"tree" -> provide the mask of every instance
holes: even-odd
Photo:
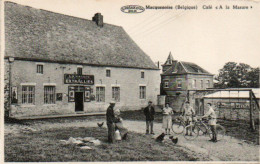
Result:
[[[259,87],[259,67],[255,68],[253,68],[247,64],[241,63],[238,64],[234,62],[229,62],[225,64],[223,68],[219,70],[219,74],[214,78],[219,82],[215,84],[215,88],[254,88]]]

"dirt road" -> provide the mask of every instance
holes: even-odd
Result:
[[[216,143],[208,142],[209,138],[205,137],[199,137],[193,141],[187,141],[182,135],[178,135],[179,140],[178,144],[183,147],[187,148],[196,154],[201,154],[206,155],[210,158],[215,161],[259,161],[259,146],[257,145],[249,144],[240,140],[226,136],[223,140]],[[67,127],[96,127],[98,122],[105,121],[102,119],[94,119],[90,121],[82,120],[82,121],[54,122],[40,121],[30,125],[30,126],[19,125],[15,124],[16,125],[9,125],[11,124],[5,126],[5,135],[13,134],[17,133],[18,134],[22,131],[35,131],[47,129]],[[141,121],[134,121],[124,120],[124,126],[130,131],[141,133],[145,133],[145,122]],[[160,135],[163,131],[162,127],[161,129],[161,124],[155,122],[154,126],[155,136]]]
[[[181,135],[177,135],[179,139],[179,143],[178,144],[198,153],[205,153],[213,159],[217,161],[219,160],[224,161],[259,161],[259,146],[257,145],[249,144],[237,139],[229,137],[230,136],[225,136],[224,140],[222,140],[216,143],[210,142],[208,137],[203,137],[199,136],[196,140],[192,141],[188,141]],[[131,121],[125,120],[124,124],[129,130],[134,131],[140,133],[144,133],[145,131],[145,122],[137,121]],[[156,136],[162,133],[163,131],[161,124],[155,122],[154,126],[155,136]]]

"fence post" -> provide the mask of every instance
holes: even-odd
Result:
[[[252,98],[252,89],[250,92],[250,127],[252,131],[255,131],[256,130],[255,127],[253,115],[253,108],[252,101],[253,103]]]

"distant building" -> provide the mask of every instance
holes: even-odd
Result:
[[[5,108],[12,117],[66,114],[100,112],[105,111],[111,100],[116,101],[116,108],[123,110],[134,110],[146,106],[149,100],[156,103],[160,90],[160,71],[148,55],[147,56],[129,36],[122,27],[104,23],[103,16],[99,13],[95,14],[92,20],[88,20],[21,5],[10,2],[5,2],[5,61]]]
[[[174,60],[174,59],[171,53],[171,51],[166,61],[162,66],[161,83],[161,94],[163,95],[167,95],[167,97],[166,101],[169,101],[174,108],[179,109],[184,101],[186,96],[187,90],[202,90],[213,87],[213,74],[210,73],[196,64],[194,63],[180,61]]]

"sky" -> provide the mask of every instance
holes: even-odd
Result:
[[[170,51],[176,60],[196,63],[211,73],[215,74],[229,61],[248,64],[253,67],[260,67],[260,2],[241,0],[148,0],[57,0],[9,0],[17,3],[33,7],[91,20],[95,13],[100,12],[104,17],[104,22],[107,23],[122,26],[129,35],[148,56],[155,62],[165,63]],[[121,12],[120,8],[127,5],[158,6],[193,5],[198,5],[198,10],[156,10],[146,9],[143,13],[131,14]],[[224,8],[227,4],[231,9],[234,5],[245,6],[249,6],[250,9],[246,10],[241,9],[237,10],[232,9],[226,10],[214,9],[220,5]],[[213,9],[202,9],[202,5],[212,5]]]

